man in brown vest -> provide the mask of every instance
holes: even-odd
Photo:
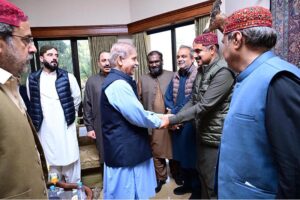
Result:
[[[1,179],[0,184],[0,199],[6,199],[10,198],[15,199],[19,198],[28,199],[47,199],[47,190],[45,182],[47,178],[47,169],[43,151],[35,130],[27,114],[25,105],[18,91],[20,74],[26,69],[32,56],[36,51],[36,47],[34,46],[28,19],[24,12],[6,0],[0,0],[0,100],[1,104],[0,109],[0,175]]]
[[[165,113],[164,94],[166,90],[169,83],[173,76],[173,72],[163,70],[163,55],[158,51],[151,51],[147,56],[148,66],[150,71],[148,74],[141,76],[140,80],[138,84],[138,90],[140,99],[145,109],[158,113]],[[151,144],[156,174],[157,181],[157,185],[156,192],[160,191],[162,186],[165,182],[167,178],[167,168],[166,159],[172,159],[172,148],[171,139],[169,133],[167,129],[149,129],[149,133],[151,138]]]

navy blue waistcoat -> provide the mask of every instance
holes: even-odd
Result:
[[[229,111],[225,120],[221,142],[218,172],[218,197],[221,199],[275,199],[279,182],[277,165],[275,163],[265,124],[265,114],[267,94],[270,83],[274,76],[280,72],[287,71],[293,73],[300,78],[300,72],[298,68],[274,55],[270,50],[260,56],[242,72],[238,75],[231,102]]]
[[[152,157],[151,152],[150,143],[148,133],[146,128],[142,128],[132,124],[124,118],[122,114],[115,109],[109,102],[107,97],[104,91],[110,84],[117,80],[123,80],[130,84],[136,95],[137,96],[136,84],[131,77],[118,70],[112,69],[111,71],[104,81],[102,85],[101,106],[102,132],[103,136],[104,154],[104,161],[108,167],[125,167],[134,166]]]
[[[75,108],[70,86],[68,75],[68,72],[62,69],[59,68],[56,70],[57,74],[57,79],[55,82],[56,89],[59,97],[59,99],[63,109],[65,118],[66,121],[68,126],[72,124],[75,120]],[[43,112],[41,107],[40,92],[40,77],[42,70],[42,69],[39,70],[30,74],[28,80],[29,80],[30,98],[31,111],[30,116],[35,127],[38,132],[40,128],[43,120]]]

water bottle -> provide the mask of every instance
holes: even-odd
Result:
[[[81,181],[78,181],[77,186],[77,188],[78,200],[84,200],[86,196],[85,193],[85,191],[83,185]]]
[[[57,190],[55,186],[53,185],[50,186],[49,195],[49,199],[54,199],[52,200],[56,199],[54,200],[60,199],[57,193]]]

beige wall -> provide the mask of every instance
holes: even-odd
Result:
[[[202,2],[206,1],[208,0],[132,0],[9,0],[25,11],[30,18],[31,26],[34,27],[68,26],[102,25],[119,24],[126,24],[149,17],[167,12],[185,7]]]
[[[132,22],[136,21],[153,16],[167,12],[178,9],[196,4],[207,1],[208,0],[130,0],[130,6],[131,20]]]
[[[246,7],[257,5],[270,9],[270,0],[238,0],[240,1],[234,0],[225,0],[221,1],[223,2],[221,8],[222,12],[226,14],[226,15],[230,15],[233,12],[239,9]]]
[[[130,22],[130,15],[129,0],[9,0],[24,10],[29,17],[30,21],[32,27],[40,27],[63,26],[74,26],[97,25],[122,24],[126,24]]]
[[[119,24],[126,24],[146,18],[167,12],[185,7],[207,1],[208,0],[83,0],[9,0],[24,10],[30,18],[31,26],[34,27],[68,26],[102,25]],[[270,0],[246,0],[248,1],[240,0],[241,1],[233,0],[223,0],[223,3],[221,7],[224,13],[229,14],[234,10],[252,5],[259,5],[270,8]]]

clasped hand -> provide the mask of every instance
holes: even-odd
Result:
[[[180,124],[171,126],[170,125],[169,117],[174,116],[174,114],[165,114],[161,115],[158,115],[159,117],[162,121],[160,128],[160,129],[165,128],[170,128],[171,130],[175,130],[180,128],[181,125]]]

